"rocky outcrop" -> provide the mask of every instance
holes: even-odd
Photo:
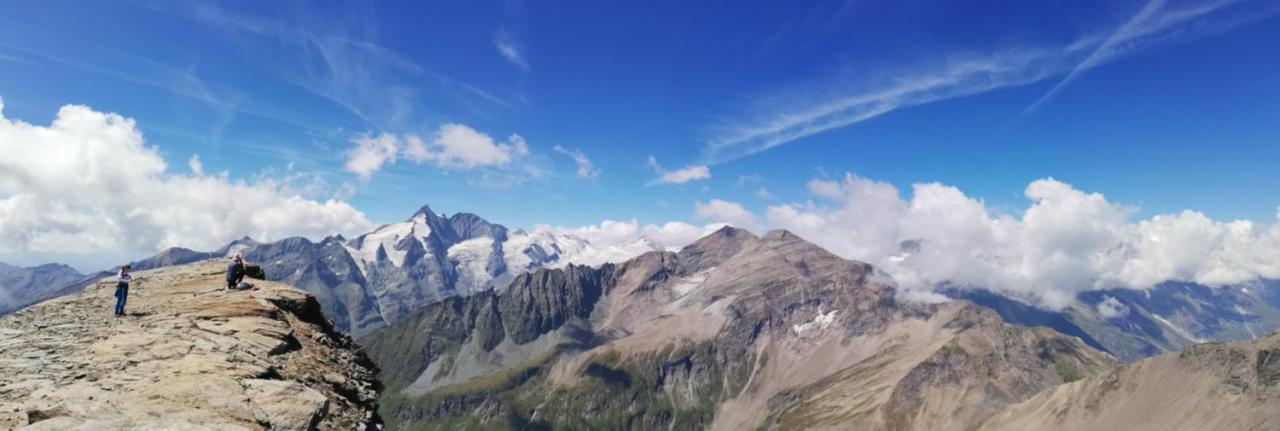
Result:
[[[727,227],[677,252],[651,252],[617,265],[543,270],[520,276],[504,291],[447,300],[428,307],[361,339],[372,357],[387,369],[383,413],[390,423],[425,429],[480,428],[539,429],[968,429],[1007,404],[1022,401],[1049,387],[1112,368],[1114,360],[1077,340],[1042,328],[1026,328],[1005,324],[995,313],[966,302],[923,304],[898,301],[891,279],[863,262],[844,260],[788,232],[779,230],[760,237]]]
[[[109,280],[88,286],[83,292],[55,299],[0,318],[0,428],[46,430],[178,429],[259,430],[333,430],[380,429],[376,398],[381,387],[375,376],[377,369],[348,337],[334,330],[314,297],[284,284],[256,280],[258,291],[227,291],[223,289],[224,261],[214,260],[135,273],[125,317],[112,317],[114,286]]]

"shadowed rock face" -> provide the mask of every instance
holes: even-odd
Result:
[[[429,306],[361,339],[372,357],[382,365],[388,388],[382,411],[391,423],[431,427],[474,426],[521,428],[696,429],[821,429],[967,429],[1009,403],[1021,401],[1050,386],[1111,368],[1114,360],[1077,340],[1045,330],[1006,325],[994,313],[965,302],[929,305],[898,302],[889,278],[865,263],[842,259],[784,230],[760,236],[727,227],[677,252],[651,252],[621,264],[536,271],[516,278],[506,291],[451,299]]]
[[[112,317],[114,286],[110,281],[93,284],[80,293],[52,300],[0,318],[0,428],[23,427],[36,430],[191,429],[311,429],[334,430],[375,429],[381,426],[375,402],[381,387],[375,378],[376,368],[348,337],[333,330],[314,297],[278,282],[256,281],[259,291],[222,291],[224,262],[214,260],[135,273],[125,317]]]

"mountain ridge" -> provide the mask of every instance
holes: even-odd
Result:
[[[994,407],[960,413],[934,407],[931,391],[958,391],[976,405],[999,406],[1024,399],[1067,378],[1057,367],[1084,374],[1110,369],[1115,360],[1053,330],[1006,325],[995,313],[962,301],[943,304],[916,304],[897,301],[889,278],[865,263],[845,260],[784,230],[761,235],[727,227],[676,252],[650,252],[621,263],[592,267],[545,268],[518,276],[507,290],[451,299],[419,310],[400,322],[360,338],[368,353],[385,368],[383,416],[399,427],[548,427],[636,429],[740,429],[761,426],[767,417],[780,420],[772,425],[783,429],[858,425],[872,427],[941,423],[946,419],[973,425],[994,411]],[[892,414],[840,413],[856,416],[854,422],[808,415],[815,404],[844,409],[868,403],[892,407]],[[839,399],[857,402],[831,404],[830,388],[818,387],[841,373],[876,375],[894,384],[863,392],[861,379],[834,380]],[[988,385],[967,375],[991,375],[999,384],[993,392],[970,391]],[[1000,361],[1005,352],[1016,352],[1021,361]]]
[[[264,243],[245,236],[213,251],[203,252],[180,247],[172,247],[132,264],[135,270],[144,270],[239,254],[251,261],[259,263],[274,280],[284,282],[316,295],[338,329],[358,336],[385,325],[422,306],[448,297],[504,287],[516,274],[545,266],[561,266],[582,261],[598,264],[661,248],[651,241],[629,242],[618,247],[598,248],[583,239],[570,235],[512,230],[471,213],[461,212],[445,217],[424,204],[403,222],[385,224],[349,239],[336,234],[316,241],[301,237],[292,237]],[[113,269],[55,283],[40,284],[41,294],[10,308],[15,309],[50,298],[77,292],[100,279],[114,275]],[[0,283],[7,290],[18,288]]]
[[[987,430],[1025,430],[1122,429],[1139,430],[1194,429],[1237,430],[1280,429],[1280,348],[1280,331],[1267,336],[1249,341],[1225,343],[1219,342],[1196,344],[1179,351],[1163,354],[1121,366],[1110,372],[1087,377],[1076,382],[1056,387],[1009,407],[991,418],[978,429]]]

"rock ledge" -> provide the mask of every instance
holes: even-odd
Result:
[[[114,281],[104,280],[75,295],[55,299],[0,318],[0,429],[95,430],[128,429],[309,430],[350,430],[379,429],[377,368],[346,335],[335,332],[314,297],[283,284],[256,280],[259,291],[230,292],[221,290],[223,262],[212,260],[181,266],[136,272],[125,317],[113,317]]]

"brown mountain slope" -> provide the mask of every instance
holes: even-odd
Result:
[[[1280,429],[1280,332],[1267,337],[1247,342],[1201,344],[1120,367],[1110,373],[1097,375],[1047,391],[1019,404],[1013,405],[992,418],[981,429],[1000,430],[1271,430]]]
[[[382,411],[391,423],[405,429],[553,428],[558,429],[967,429],[1007,404],[1027,399],[1041,390],[1115,365],[1112,358],[1058,332],[1005,325],[994,313],[965,302],[921,304],[896,300],[892,280],[865,263],[844,260],[783,230],[757,237],[743,230],[724,229],[676,253],[649,253],[622,264],[540,271],[519,277],[505,291],[446,301],[361,339],[381,367],[389,388]]]
[[[378,428],[376,369],[346,336],[335,332],[313,296],[280,283],[254,280],[261,290],[230,292],[222,290],[224,263],[216,260],[134,273],[126,317],[112,317],[114,283],[106,280],[87,287],[83,292],[41,303],[0,318],[0,429],[63,430],[115,430],[136,429],[235,430],[292,429],[349,430]]]

